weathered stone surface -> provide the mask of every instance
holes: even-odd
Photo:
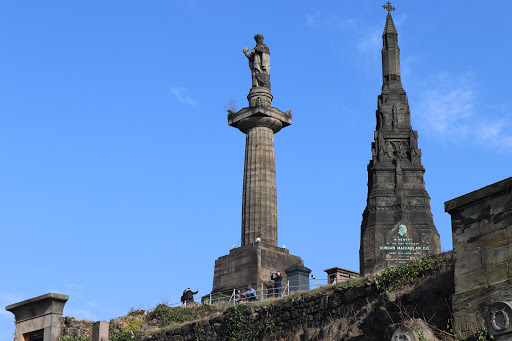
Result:
[[[254,286],[255,290],[260,290],[262,282],[265,289],[272,284],[270,278],[272,270],[281,271],[283,278],[282,282],[284,287],[287,280],[287,276],[284,270],[296,264],[304,265],[301,258],[289,254],[289,250],[270,245],[263,243],[256,243],[230,250],[230,254],[217,259],[215,263],[214,279],[212,293],[230,290],[235,288],[246,289],[249,284]]]
[[[61,322],[61,337],[67,336],[83,335],[86,338],[92,339],[93,330],[93,321],[87,320],[88,319],[82,320],[78,320],[73,317],[65,316],[67,317],[62,317]]]
[[[287,277],[287,281],[289,282],[289,288],[290,292],[309,290],[310,289],[309,282],[309,275],[311,272],[311,270],[298,263],[296,263],[290,267],[285,269],[285,273]]]
[[[512,300],[512,240],[509,236],[512,224],[512,177],[452,200],[445,203],[445,209],[451,215],[455,257],[455,285],[456,293],[453,297],[454,325],[457,331],[463,336],[486,324],[486,314],[494,302]]]
[[[487,316],[487,325],[489,333],[495,337],[495,340],[499,341],[512,340],[512,301],[507,302],[497,302],[491,305],[489,308]]]
[[[412,329],[406,326],[398,326],[400,327],[396,328],[391,338],[391,341],[405,341],[403,340],[412,341],[418,341],[418,339],[416,335]]]
[[[98,321],[93,324],[92,329],[92,341],[108,341],[109,339],[109,323],[105,321]]]
[[[400,52],[397,42],[397,34],[391,15],[388,13],[383,38],[382,60],[383,80],[382,93],[378,99],[378,108],[376,113],[377,123],[375,134],[375,142],[372,142],[372,159],[368,166],[368,196],[361,227],[360,270],[362,275],[371,273],[389,266],[401,265],[415,259],[440,252],[440,238],[434,224],[430,208],[430,197],[425,189],[424,176],[425,170],[421,164],[421,152],[417,144],[418,133],[412,130],[408,100],[400,80]],[[412,249],[399,249],[400,246],[414,247]],[[402,235],[399,230],[407,231]]]
[[[252,84],[253,87],[266,87],[270,89],[270,54],[269,47],[263,43],[264,37],[260,34],[256,34],[254,38],[257,44],[249,53],[249,48],[245,47],[243,48],[243,52],[249,60],[249,66],[251,70]]]
[[[458,276],[480,269],[482,266],[482,258],[480,254],[478,253],[471,253],[464,257],[456,257],[456,261],[458,262],[457,273],[456,271],[456,276]]]
[[[58,341],[61,330],[61,319],[64,306],[69,297],[67,296],[54,293],[50,293],[4,307],[15,315],[15,321],[16,327],[14,341],[25,341],[24,335],[29,334],[33,337],[43,334],[43,341]]]

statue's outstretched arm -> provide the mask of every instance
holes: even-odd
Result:
[[[252,55],[248,54],[249,48],[245,47],[244,46],[243,51],[244,53],[247,58],[249,59],[252,57],[250,56]]]

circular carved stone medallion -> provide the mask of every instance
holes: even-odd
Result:
[[[493,335],[501,334],[506,331],[510,331],[511,327],[510,320],[512,316],[512,307],[511,302],[496,302],[490,307],[488,317],[488,321],[489,332]]]
[[[404,326],[399,326],[394,332],[392,336],[391,341],[417,341],[417,339],[415,335],[413,330],[411,328]]]

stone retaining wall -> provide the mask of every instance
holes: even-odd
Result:
[[[160,331],[145,339],[145,341],[230,340],[390,340],[393,333],[399,323],[419,318],[440,329],[445,329],[450,318],[450,300],[454,290],[453,281],[453,267],[448,266],[441,273],[429,278],[421,279],[419,284],[393,293],[380,293],[374,284],[366,284],[360,287],[341,288],[335,286],[330,292],[324,293],[301,295],[277,301],[272,304],[262,305],[239,304],[214,318],[188,324],[176,329]]]

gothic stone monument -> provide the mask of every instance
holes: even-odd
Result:
[[[250,284],[260,289],[261,284],[270,282],[271,270],[280,270],[283,276],[283,287],[287,280],[285,270],[295,264],[304,264],[300,257],[290,255],[288,249],[277,247],[277,208],[276,175],[273,134],[292,124],[291,109],[285,113],[271,106],[272,96],[270,86],[270,54],[269,47],[263,43],[263,35],[257,34],[254,38],[257,44],[250,52],[248,48],[242,49],[248,59],[252,77],[252,86],[248,96],[249,106],[236,112],[228,111],[228,124],[246,134],[246,143],[243,188],[242,213],[241,246],[230,250],[230,254],[216,259],[212,293],[239,288],[243,288]]]
[[[361,228],[360,263],[360,271],[362,275],[374,272],[389,266],[398,266],[415,259],[440,252],[440,238],[433,221],[430,206],[430,198],[425,188],[424,179],[425,170],[421,163],[421,152],[417,144],[418,133],[412,129],[407,95],[402,86],[400,75],[400,51],[397,42],[397,32],[390,11],[395,9],[389,5],[383,7],[388,10],[383,36],[382,63],[383,79],[382,92],[378,99],[378,108],[376,112],[377,125],[372,144],[372,158],[368,166],[368,188],[367,205],[364,211]]]

